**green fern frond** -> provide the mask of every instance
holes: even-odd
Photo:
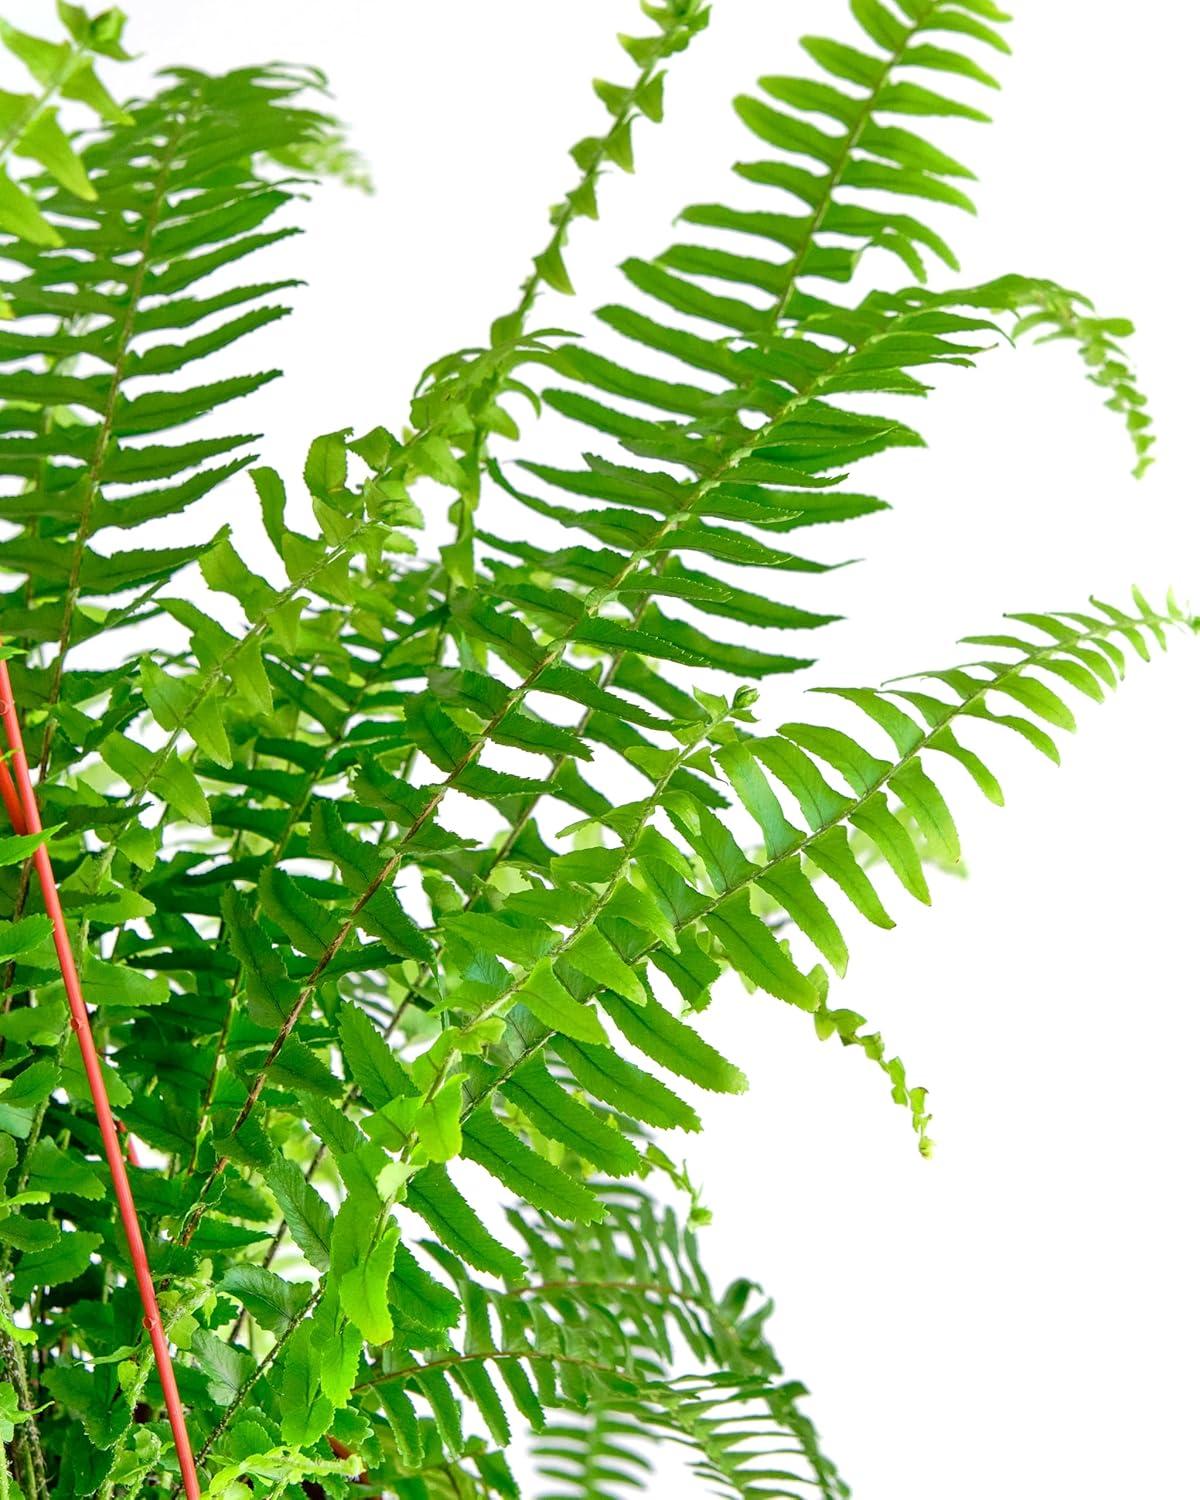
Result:
[[[92,678],[72,682],[65,665],[71,648],[104,628],[147,621],[160,609],[155,599],[167,580],[208,551],[211,543],[154,549],[137,546],[136,532],[148,523],[181,516],[249,463],[247,434],[172,437],[176,431],[263,386],[277,371],[196,381],[194,366],[289,312],[279,295],[295,282],[213,284],[209,278],[296,231],[263,227],[296,196],[296,184],[262,171],[262,161],[276,152],[328,137],[329,121],[298,102],[308,77],[283,68],[211,76],[183,71],[157,98],[135,107],[86,148],[82,156],[95,190],[84,204],[53,181],[32,184],[41,211],[60,239],[61,250],[9,240],[3,252],[26,270],[6,291],[15,318],[0,337],[0,396],[5,400],[0,469],[16,486],[0,503],[0,516],[23,530],[0,544],[0,568],[28,582],[4,596],[3,629],[7,637],[49,648],[42,670],[21,674],[23,689],[63,713],[47,722],[40,760],[47,767],[53,730],[73,720],[71,704],[95,690]],[[122,615],[107,609],[107,600],[135,589],[140,594]],[[118,538],[125,544],[114,559],[105,550]],[[49,316],[58,328],[48,339],[43,325]]]
[[[820,874],[877,926],[893,924],[847,836],[851,828],[866,836],[914,897],[930,899],[917,848],[896,811],[902,809],[946,859],[958,859],[958,841],[949,810],[923,762],[932,751],[957,759],[994,801],[1000,790],[985,762],[956,736],[960,724],[980,720],[1009,729],[1047,754],[1057,755],[1052,737],[1035,719],[1064,730],[1074,722],[1066,703],[1040,678],[1044,672],[1096,697],[1124,665],[1118,638],[1142,650],[1181,615],[1154,613],[1142,600],[1133,614],[1100,604],[1095,614],[1021,617],[1048,638],[984,637],[1021,655],[928,675],[954,697],[906,687],[883,693],[846,689],[842,695],[891,737],[897,758],[885,760],[840,731],[797,722],[766,738],[745,728],[746,704],[714,705],[704,726],[690,725],[675,753],[660,751],[654,796],[605,811],[590,821],[618,843],[555,857],[553,892],[534,882],[471,913],[450,911],[433,930],[417,927],[379,877],[386,858],[348,840],[326,803],[314,851],[340,865],[351,889],[307,887],[271,897],[287,931],[295,920],[324,944],[314,972],[301,981],[289,956],[253,933],[235,905],[222,907],[258,1024],[280,1029],[264,1063],[246,1060],[255,1071],[223,1152],[186,1221],[181,1239],[189,1244],[220,1166],[229,1160],[274,1066],[304,1067],[314,1088],[325,1070],[297,1039],[312,1029],[302,1018],[340,932],[362,925],[377,941],[339,972],[432,961],[453,980],[459,1021],[405,1067],[368,1026],[345,1054],[362,1095],[375,1111],[364,1122],[371,1141],[422,1167],[408,1189],[441,1235],[456,1224],[457,1252],[484,1270],[509,1264],[438,1164],[462,1153],[546,1213],[588,1224],[601,1212],[594,1192],[521,1140],[528,1120],[565,1150],[597,1163],[607,1146],[598,1105],[655,1129],[697,1125],[694,1111],[679,1095],[612,1046],[606,1020],[633,1050],[688,1083],[721,1092],[745,1086],[737,1070],[655,996],[647,961],[695,1011],[724,967],[813,1015],[819,1036],[837,1035],[882,1066],[927,1150],[925,1098],[855,1012],[829,1008],[823,970],[805,971],[755,910],[755,899],[787,912],[816,950],[839,971],[846,965],[847,941],[814,880]],[[755,823],[766,845],[754,859],[711,809],[732,803]],[[547,1045],[592,1106],[575,1102],[535,1058]],[[186,903],[186,886],[175,883],[175,904]],[[797,806],[804,832],[780,796]],[[1033,718],[1006,711],[1015,702]],[[614,1137],[608,1159],[621,1157]]]
[[[298,1288],[267,1271],[230,1274],[224,1289],[279,1338],[259,1362],[204,1337],[195,1352],[208,1377],[231,1386],[223,1417],[200,1453],[202,1461],[222,1465],[236,1453],[238,1423],[281,1405],[284,1444],[302,1444],[329,1421],[332,1390],[356,1397],[356,1416],[344,1408],[344,1432],[369,1459],[374,1483],[405,1492],[418,1481],[440,1494],[438,1475],[464,1468],[463,1483],[506,1492],[511,1480],[498,1451],[512,1441],[508,1411],[515,1408],[539,1433],[538,1456],[558,1455],[568,1467],[558,1475],[591,1498],[588,1471],[572,1473],[572,1449],[583,1423],[598,1421],[605,1448],[625,1428],[620,1413],[635,1416],[642,1439],[681,1441],[693,1450],[698,1472],[718,1471],[728,1493],[756,1496],[759,1468],[751,1453],[739,1454],[729,1435],[740,1422],[769,1420],[782,1452],[797,1483],[818,1483],[826,1496],[846,1494],[796,1403],[804,1388],[778,1379],[778,1362],[763,1332],[770,1308],[745,1281],[716,1294],[701,1265],[696,1238],[640,1190],[600,1187],[610,1212],[603,1224],[580,1230],[514,1211],[509,1217],[526,1245],[527,1261],[506,1288],[481,1283],[441,1241],[423,1241],[420,1258],[401,1246],[394,1261],[389,1299],[396,1337],[378,1357],[332,1372],[339,1359],[326,1304],[292,1296]],[[679,1344],[682,1358],[710,1373],[671,1375]],[[645,1461],[636,1455],[626,1458],[635,1473]]]
[[[681,599],[701,613],[793,627],[816,626],[830,618],[775,601],[680,561],[690,551],[715,562],[803,573],[819,566],[764,539],[816,521],[867,513],[879,502],[829,489],[830,470],[887,447],[919,441],[911,429],[889,417],[871,418],[829,402],[844,391],[920,391],[911,370],[925,364],[968,362],[978,347],[962,340],[991,330],[991,322],[953,310],[970,295],[876,294],[855,311],[803,299],[807,335],[730,347],[712,342],[706,362],[736,380],[723,399],[701,389],[683,404],[697,419],[684,426],[625,416],[587,397],[551,391],[547,398],[613,436],[635,457],[673,466],[650,471],[596,457],[579,473],[525,464],[572,499],[600,499],[604,508],[580,511],[508,488],[540,513],[583,530],[605,546],[548,551],[527,544],[496,543],[509,554],[472,588],[471,540],[476,481],[455,455],[454,439],[475,430],[454,390],[464,378],[490,401],[512,359],[545,353],[526,341],[471,361],[436,368],[418,431],[397,448],[383,475],[394,486],[424,472],[460,486],[457,563],[443,556],[459,586],[416,620],[426,633],[429,691],[406,704],[407,770],[419,753],[448,775],[424,794],[407,785],[399,791],[412,816],[377,878],[386,881],[451,790],[500,799],[507,788],[515,815],[492,865],[541,840],[530,820],[539,798],[550,791],[586,813],[598,809],[600,796],[578,769],[598,749],[616,749],[638,769],[652,745],[628,720],[644,725],[695,711],[659,669],[660,662],[762,676],[806,664],[806,659],[722,641],[659,606],[659,598]],[[544,779],[497,779],[481,765],[482,752],[495,742],[537,753],[567,743]],[[573,700],[586,711],[571,736],[542,719],[532,696],[546,691]],[[622,373],[619,394],[662,406],[661,393]],[[558,358],[596,382],[597,360],[571,349]],[[1009,281],[1012,305],[1022,305],[1046,284]],[[487,678],[495,656],[517,677],[505,688]],[[461,667],[440,666],[448,631],[456,640]],[[727,409],[756,404],[764,420],[752,426]],[[586,670],[596,652],[610,657],[599,683]],[[414,665],[421,660],[420,627],[406,649]],[[678,337],[690,355],[704,342],[682,332]],[[828,182],[830,201],[841,181],[841,165]],[[682,463],[692,478],[680,481],[671,470]]]
[[[747,1378],[693,1376],[647,1388],[641,1400],[595,1406],[547,1426],[533,1447],[542,1477],[553,1485],[544,1500],[616,1500],[647,1488],[647,1440],[682,1447],[706,1493],[743,1500],[775,1500],[814,1495],[836,1500],[851,1493],[816,1445],[810,1425],[794,1406],[795,1398],[807,1394],[800,1385],[779,1386]]]
[[[806,283],[850,280],[865,251],[889,249],[923,280],[919,243],[957,266],[942,237],[907,213],[863,207],[861,190],[969,208],[954,182],[969,173],[928,142],[890,122],[894,115],[980,114],[911,80],[934,73],[991,85],[995,81],[968,56],[929,39],[955,32],[970,46],[1007,50],[994,24],[1005,20],[1000,11],[929,0],[894,13],[879,3],[854,8],[868,51],[810,38],[806,50],[833,82],[773,77],[763,82],[772,103],[744,96],[738,109],[752,130],[786,157],[738,169],[743,177],[790,193],[806,211],[793,216],[710,205],[685,210],[682,221],[771,244],[777,258],[750,257],[713,246],[676,245],[654,260],[626,262],[633,288],[658,304],[652,315],[623,305],[600,309],[601,321],[689,376],[685,383],[584,348],[566,347],[551,359],[574,385],[544,391],[543,400],[603,444],[578,471],[520,461],[553,494],[531,493],[494,467],[494,478],[537,514],[604,546],[518,545],[485,533],[497,554],[482,587],[504,608],[527,612],[530,568],[583,597],[589,612],[612,610],[639,630],[632,650],[746,676],[793,670],[808,660],[721,641],[677,615],[679,601],[702,614],[785,627],[819,626],[830,619],[765,596],[756,581],[740,584],[687,567],[679,554],[785,575],[819,567],[773,542],[773,536],[824,521],[849,519],[880,509],[881,501],[837,488],[850,463],[892,447],[918,444],[920,436],[891,414],[867,415],[840,396],[925,394],[922,373],[942,363],[969,364],[993,326],[982,314],[1055,306],[1078,318],[1076,299],[1050,283],[1012,277],[964,293],[870,295],[856,307],[840,306]],[[467,619],[454,621],[463,652],[477,651]],[[653,663],[636,671],[644,688],[658,677]],[[620,653],[608,666],[609,681],[619,683]],[[527,585],[524,596],[511,591],[514,576]],[[589,626],[582,641],[602,645]]]
[[[764,1328],[772,1308],[749,1282],[736,1281],[718,1295],[702,1267],[696,1234],[678,1229],[672,1212],[660,1213],[643,1192],[623,1188],[605,1193],[610,1212],[603,1225],[573,1230],[545,1219],[532,1223],[511,1214],[541,1281],[518,1295],[550,1296],[564,1319],[586,1327],[599,1320],[614,1324],[661,1360],[659,1376],[630,1395],[591,1401],[585,1411],[557,1417],[539,1432],[534,1451],[542,1477],[555,1483],[555,1495],[604,1500],[644,1487],[647,1442],[681,1444],[712,1493],[751,1496],[817,1493],[827,1497],[848,1495],[797,1402],[807,1393],[799,1383],[784,1381]],[[693,1365],[688,1374],[671,1375],[671,1362]]]
[[[619,85],[599,78],[593,86],[612,121],[604,135],[584,137],[570,149],[580,177],[551,213],[551,239],[535,254],[515,308],[493,321],[487,349],[464,349],[436,362],[423,373],[411,411],[412,432],[405,441],[403,475],[425,473],[459,490],[449,514],[456,527],[453,540],[441,549],[447,595],[475,583],[475,516],[489,441],[495,433],[513,439],[520,434],[503,398],[517,394],[539,405],[537,395],[515,377],[518,366],[550,351],[543,338],[529,337],[528,322],[540,292],[547,289],[570,295],[574,292],[564,257],[569,230],[579,218],[598,218],[597,191],[602,173],[613,165],[626,172],[634,171],[633,128],[638,119],[662,122],[666,61],[684,51],[709,22],[710,7],[706,0],[668,0],[660,5],[643,0],[642,11],[655,24],[655,33],[646,37],[620,36],[619,43],[640,70],[631,82]],[[433,647],[433,662],[440,663],[447,630],[443,619]]]
[[[138,346],[139,335],[191,329],[204,317],[256,301],[273,287],[234,288],[202,300],[182,296],[208,274],[295,230],[255,232],[294,195],[288,185],[258,177],[253,162],[276,147],[320,133],[325,119],[291,102],[305,84],[284,71],[248,71],[219,78],[181,71],[175,84],[87,149],[85,157],[102,191],[71,257],[28,252],[18,244],[5,248],[10,257],[27,263],[30,274],[13,288],[20,314],[58,315],[67,327],[50,343],[57,365],[94,360],[127,378],[172,375],[247,331],[235,321],[182,345]],[[67,407],[101,415],[109,404],[112,376],[88,379],[14,370],[8,393],[64,421]],[[158,434],[212,407],[182,393],[170,398],[162,392],[120,422],[114,437]],[[79,214],[51,185],[41,195],[47,214]],[[133,297],[125,319],[114,320],[106,297],[117,290]],[[9,333],[11,350],[41,351],[41,337],[21,341],[15,329]],[[253,309],[250,315],[262,323],[280,315],[278,309]],[[138,472],[114,476],[129,484],[146,476],[149,455]],[[51,514],[59,509],[49,489],[42,498]],[[48,447],[37,456],[69,458]],[[74,257],[85,255],[83,272]]]
[[[622,1500],[627,1494],[647,1489],[653,1465],[645,1453],[646,1429],[639,1415],[603,1406],[593,1406],[583,1413],[548,1422],[532,1446],[540,1477],[548,1487],[545,1500]]]
[[[923,675],[953,693],[949,699],[916,687],[837,691],[891,740],[895,758],[885,760],[842,731],[817,724],[787,723],[776,736],[761,737],[724,720],[707,728],[707,744],[684,762],[695,785],[665,787],[659,795],[670,833],[649,821],[659,808],[631,803],[595,817],[595,825],[621,840],[619,861],[611,851],[590,850],[591,864],[629,875],[654,905],[626,904],[617,919],[604,896],[620,887],[610,880],[591,904],[577,903],[571,934],[598,929],[612,956],[607,980],[572,964],[570,948],[545,925],[547,915],[518,892],[495,905],[544,934],[553,967],[506,978],[499,993],[523,1001],[489,1070],[475,1066],[472,1107],[518,1081],[528,1060],[548,1044],[593,1098],[655,1128],[693,1124],[690,1108],[636,1066],[609,1055],[603,1042],[581,1039],[569,1004],[598,993],[602,1010],[636,1051],[685,1080],[716,1091],[741,1087],[740,1075],[654,998],[647,960],[692,1011],[706,1006],[713,981],[729,966],[750,984],[812,1013],[818,1035],[859,1047],[885,1070],[898,1103],[909,1109],[923,1150],[929,1150],[924,1090],[908,1085],[902,1062],[886,1057],[881,1037],[863,1032],[863,1016],[829,1007],[823,969],[804,970],[758,912],[783,909],[822,959],[842,974],[849,954],[841,925],[820,893],[820,876],[875,926],[894,926],[849,834],[857,829],[913,897],[927,903],[930,893],[909,819],[942,858],[956,863],[960,852],[953,818],[923,761],[943,756],[958,761],[990,800],[1001,801],[999,783],[980,755],[957,736],[975,721],[1005,728],[1057,761],[1053,731],[1074,728],[1072,711],[1041,674],[1097,699],[1125,670],[1120,640],[1144,655],[1148,638],[1165,644],[1164,627],[1187,623],[1174,604],[1157,614],[1138,595],[1133,613],[1097,602],[1095,612],[1016,616],[1048,639],[1013,635],[973,639],[1019,655]],[[718,820],[711,808],[734,806],[766,841],[760,858],[749,858],[725,811]],[[556,866],[556,890],[562,892],[571,856]],[[550,1010],[547,993],[559,1008],[557,1024],[536,1019]],[[803,829],[781,801],[782,792],[798,808]],[[669,938],[656,929],[665,919]]]
[[[1038,342],[1065,340],[1075,343],[1089,372],[1088,379],[1110,394],[1105,405],[1123,417],[1135,455],[1134,477],[1141,478],[1153,462],[1151,451],[1155,441],[1144,395],[1140,390],[1119,341],[1134,332],[1129,319],[1096,317],[1088,301],[1047,286],[1040,297],[1034,297],[1032,308],[1017,322],[1014,333],[1036,332]]]
[[[579,181],[551,212],[552,235],[546,246],[537,253],[515,309],[494,322],[491,334],[492,345],[505,344],[522,335],[539,290],[544,286],[570,295],[574,292],[563,258],[569,226],[577,217],[597,218],[596,193],[600,174],[611,165],[630,173],[634,166],[632,130],[639,117],[658,123],[663,117],[664,63],[687,48],[696,35],[708,26],[711,6],[704,0],[671,0],[658,4],[643,2],[642,11],[656,26],[656,34],[646,37],[621,36],[620,45],[640,70],[628,85],[597,79],[593,88],[613,121],[606,134],[583,138],[572,147],[570,155],[581,173]]]

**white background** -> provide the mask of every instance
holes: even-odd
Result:
[[[804,1017],[766,998],[727,991],[708,1030],[752,1075],[751,1096],[707,1106],[708,1133],[687,1158],[716,1216],[706,1254],[721,1273],[757,1276],[779,1301],[775,1332],[788,1368],[813,1388],[813,1415],[860,1500],[1040,1500],[1200,1494],[1194,1457],[1198,1318],[1194,1213],[1198,1042],[1194,890],[1197,646],[1181,638],[1167,659],[1139,665],[1108,707],[1084,706],[1061,772],[1018,745],[993,752],[1010,804],[1000,813],[954,782],[972,878],[939,882],[932,911],[896,899],[897,932],[853,931],[854,958],[839,1000],[868,1015],[931,1092],[938,1152],[924,1163],[880,1076],[856,1054],[817,1044]],[[878,462],[868,481],[895,509],[825,544],[864,562],[805,588],[804,603],[850,615],[820,636],[812,681],[864,683],[961,658],[956,636],[995,628],[1004,609],[1082,608],[1088,593],[1175,587],[1200,605],[1194,475],[1194,384],[1185,362],[1199,335],[1193,238],[1194,69],[1200,23],[1170,1],[1043,3],[1020,6],[993,128],[929,132],[977,168],[979,217],[948,222],[968,281],[1014,269],[1055,276],[1139,323],[1133,353],[1161,431],[1161,461],[1141,485],[1131,481],[1124,435],[1065,349],[996,350],[977,371],[951,374],[915,419],[930,447]],[[631,0],[459,0],[437,3],[128,0],[131,45],[145,54],[123,81],[175,60],[217,68],[274,57],[321,62],[378,184],[373,199],[323,189],[285,260],[311,281],[295,317],[259,338],[256,358],[289,371],[253,408],[268,457],[295,473],[309,436],[345,425],[400,424],[415,375],[437,353],[481,339],[545,239],[545,210],[573,180],[564,148],[604,122],[589,79],[629,75],[611,35],[640,26]],[[639,174],[603,183],[603,223],[575,229],[568,259],[580,297],[544,301],[541,322],[584,327],[586,310],[620,290],[611,268],[626,253],[655,254],[685,203],[740,196],[725,168],[754,149],[726,102],[761,73],[800,71],[799,32],[846,29],[842,0],[715,0],[713,25],[671,74],[666,127],[638,129]],[[768,721],[794,713],[799,687],[784,682],[763,695]],[[48,30],[50,4],[9,2],[12,19]],[[684,1495],[684,1480],[668,1478],[654,1492]]]

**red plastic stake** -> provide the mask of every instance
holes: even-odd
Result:
[[[0,797],[3,801],[15,833],[22,834],[26,832],[23,813],[18,794],[5,759],[0,758]]]
[[[3,802],[13,828],[17,834],[23,834],[27,832],[22,806],[6,760],[0,756],[0,798]],[[131,1165],[139,1167],[141,1163],[135,1141],[124,1125],[118,1121],[117,1128],[125,1140],[126,1154]]]
[[[112,1112],[48,852],[43,844],[33,855],[45,909],[53,924],[55,945],[71,1012],[71,1025],[78,1040],[111,1175],[115,1195],[144,1312],[144,1324],[150,1336],[187,1500],[200,1500],[201,1493],[167,1340],[163,1329],[153,1281],[117,1129]],[[12,772],[0,760],[0,795],[18,832],[41,833],[42,825],[16,712],[7,662],[0,657],[0,713],[11,754]]]

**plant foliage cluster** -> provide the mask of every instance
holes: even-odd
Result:
[[[575,174],[514,306],[480,345],[432,362],[397,429],[317,434],[295,480],[258,465],[241,403],[279,372],[255,370],[252,336],[288,313],[295,282],[256,280],[253,257],[295,233],[296,205],[322,176],[362,176],[308,69],[174,70],[154,96],[117,106],[95,70],[121,61],[121,16],[60,5],[63,41],[0,32],[29,89],[0,95],[0,248],[11,269],[0,336],[1,627],[114,1107],[145,1161],[131,1169],[208,1495],[514,1497],[513,1428],[530,1429],[544,1495],[611,1500],[647,1484],[648,1443],[677,1442],[712,1494],[751,1497],[848,1494],[765,1334],[770,1305],[749,1282],[714,1287],[698,1253],[703,1212],[677,1156],[709,1093],[741,1092],[744,1074],[703,1035],[713,988],[728,973],[809,1015],[817,1036],[861,1050],[929,1148],[925,1093],[837,991],[856,921],[888,927],[887,887],[929,901],[928,869],[960,858],[941,770],[953,761],[996,803],[988,737],[1014,735],[1053,759],[1076,693],[1098,699],[1183,616],[1173,603],[1020,614],[964,665],[894,684],[799,698],[789,723],[760,724],[751,683],[797,673],[825,616],[804,607],[807,527],[849,523],[884,506],[848,476],[874,454],[921,443],[900,402],[1025,327],[1072,340],[1148,463],[1148,420],[1118,342],[1126,328],[1050,281],[1018,276],[963,286],[942,222],[969,203],[970,170],[934,143],[940,118],[979,122],[1007,18],[988,0],[852,0],[855,40],[804,38],[802,63],[736,100],[752,152],[719,199],[684,209],[678,242],[624,265],[629,300],[600,309],[595,339],[546,332],[533,318],[543,292],[569,293],[568,237],[662,109],[665,68],[705,31],[707,4],[665,0],[623,44],[631,76],[595,85],[608,124],[572,149]],[[178,1476],[44,917],[29,879],[30,838],[0,838],[0,1182],[2,1490],[31,1499],[168,1495]],[[578,432],[576,463],[545,463],[514,420],[527,400]],[[264,540],[250,561],[205,519],[208,498],[235,485]],[[446,545],[419,550],[422,512],[448,521]],[[57,122],[60,103],[91,112],[72,134]]]

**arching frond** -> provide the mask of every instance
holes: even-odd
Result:
[[[376,1484],[403,1494],[422,1481],[440,1495],[440,1475],[463,1480],[467,1494],[507,1491],[511,1479],[499,1453],[511,1440],[511,1414],[520,1414],[540,1434],[536,1447],[542,1471],[582,1495],[601,1494],[574,1459],[581,1432],[595,1422],[600,1454],[616,1453],[619,1435],[642,1439],[620,1453],[621,1466],[636,1476],[644,1467],[645,1440],[685,1443],[700,1474],[717,1479],[717,1493],[760,1495],[764,1435],[778,1443],[771,1460],[788,1487],[818,1485],[826,1496],[847,1494],[798,1405],[804,1387],[784,1380],[763,1329],[771,1308],[746,1281],[716,1293],[701,1264],[696,1236],[639,1190],[600,1186],[609,1211],[605,1224],[580,1231],[515,1211],[510,1217],[526,1247],[519,1274],[504,1288],[481,1282],[439,1241],[396,1251],[387,1303],[396,1331],[386,1350],[362,1364],[345,1362],[334,1376],[329,1306],[290,1298],[287,1283],[268,1271],[229,1273],[224,1288],[256,1321],[278,1333],[278,1341],[259,1364],[205,1337],[196,1350],[210,1381],[231,1387],[222,1417],[201,1455],[203,1462],[227,1466],[236,1455],[238,1425],[252,1411],[283,1444],[302,1444],[340,1408],[340,1445],[353,1435]]]
[[[555,700],[565,698],[581,711],[548,775],[501,807],[509,825],[493,861],[525,868],[546,837],[537,824],[545,796],[592,813],[599,798],[587,762],[614,750],[638,776],[644,774],[647,723],[693,712],[675,686],[675,667],[765,679],[812,665],[808,649],[748,639],[743,629],[809,631],[837,618],[796,598],[804,578],[830,569],[791,534],[876,512],[885,502],[845,484],[853,464],[893,448],[921,445],[920,434],[897,414],[895,397],[925,395],[939,365],[967,366],[1010,325],[1018,331],[1046,318],[1076,342],[1131,424],[1141,468],[1148,444],[1141,399],[1112,340],[1121,325],[1092,317],[1084,300],[1049,281],[1013,276],[952,291],[870,291],[846,305],[835,291],[884,248],[921,278],[928,249],[954,270],[958,263],[929,216],[970,205],[956,184],[971,174],[920,134],[940,115],[986,118],[956,94],[995,82],[975,57],[1004,48],[997,9],[926,0],[894,11],[881,4],[856,8],[860,47],[811,38],[805,44],[823,79],[771,77],[737,105],[745,122],[779,157],[738,169],[763,196],[763,209],[701,205],[681,215],[713,243],[675,245],[656,258],[626,263],[633,301],[600,309],[600,320],[623,341],[610,353],[590,345],[545,349],[527,344],[503,357],[544,361],[557,379],[540,393],[544,403],[584,431],[583,462],[491,464],[502,493],[526,506],[528,531],[484,526],[477,532],[483,567],[475,566],[475,478],[451,549],[445,599],[425,616],[430,714],[466,711],[486,742],[511,715],[552,720],[517,744],[537,750],[563,734]],[[454,452],[479,458],[462,423],[441,429]],[[511,691],[480,694],[479,677],[499,673]],[[459,667],[444,666],[447,635],[454,638]],[[780,188],[791,196],[790,213],[775,212]],[[481,356],[470,368],[479,381],[491,365]],[[436,476],[456,482],[442,455]],[[430,435],[424,424],[413,436],[419,451]],[[408,474],[408,445],[393,474]],[[427,423],[431,408],[423,396],[417,422]],[[446,399],[462,407],[453,381]]]
[[[859,1047],[885,1070],[897,1101],[909,1109],[923,1149],[927,1147],[924,1089],[910,1087],[902,1064],[853,1010],[830,1008],[824,969],[808,970],[763,920],[764,909],[785,912],[815,951],[839,974],[846,969],[848,942],[821,889],[831,887],[860,915],[881,928],[893,925],[850,832],[857,830],[915,899],[931,899],[913,827],[944,859],[957,862],[960,847],[951,814],[926,761],[957,760],[991,801],[1001,800],[999,784],[983,758],[958,735],[978,723],[1008,730],[1056,761],[1054,732],[1074,728],[1073,712],[1047,679],[1097,699],[1124,671],[1123,643],[1141,653],[1184,617],[1173,605],[1157,614],[1139,596],[1133,613],[1098,602],[1091,611],[1017,616],[1035,634],[970,638],[1016,655],[926,675],[929,684],[839,693],[890,740],[890,755],[877,753],[840,729],[797,721],[766,737],[741,728],[736,712],[721,714],[678,762],[693,781],[678,785],[673,767],[655,798],[618,807],[594,819],[619,850],[591,850],[578,864],[577,900],[565,937],[546,925],[547,904],[518,891],[495,908],[545,932],[538,962],[496,983],[492,1012],[518,1001],[492,1069],[473,1069],[477,1101],[520,1087],[527,1061],[549,1044],[592,1098],[652,1127],[695,1126],[691,1109],[634,1065],[609,1057],[606,1039],[579,1035],[585,1023],[569,1007],[593,994],[622,1039],[654,1064],[701,1088],[722,1091],[744,1087],[740,1074],[652,996],[665,978],[689,1011],[704,1009],[712,984],[728,965],[755,987],[812,1013],[818,1035]],[[760,853],[750,855],[722,808],[737,807],[764,842]],[[561,892],[572,855],[556,866],[558,908],[567,923]],[[606,944],[606,973],[591,956],[597,938]]]

